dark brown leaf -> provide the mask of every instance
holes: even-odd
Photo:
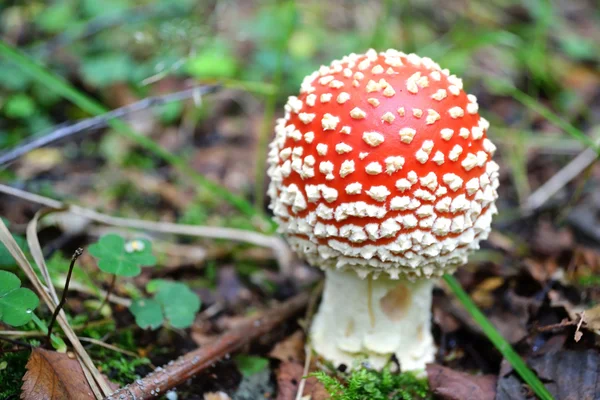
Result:
[[[600,354],[594,350],[585,351],[563,351],[552,353],[548,353],[538,357],[531,358],[528,362],[530,366],[538,375],[547,388],[556,400],[600,400]],[[514,371],[503,375],[499,380],[497,389],[498,395],[497,400],[523,400],[532,398]]]
[[[21,399],[26,400],[84,400],[88,399],[95,400],[94,396],[91,389],[88,384],[81,366],[78,361],[67,354],[36,348],[32,352],[26,367],[27,371],[23,379]]]
[[[452,369],[435,364],[428,364],[426,368],[430,387],[433,393],[443,399],[452,400],[494,400],[496,395],[496,377],[491,375],[476,376],[461,372],[452,370]]]

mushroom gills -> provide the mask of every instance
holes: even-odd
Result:
[[[393,279],[382,273],[376,280],[371,275],[362,280],[354,271],[327,269],[322,302],[311,327],[311,335],[312,345],[315,351],[337,367],[343,364],[350,368],[356,367],[356,361],[366,361],[372,369],[382,369],[394,354],[399,362],[402,370],[424,370],[426,363],[433,362],[436,350],[430,327],[432,292],[435,279],[423,279],[414,281]]]

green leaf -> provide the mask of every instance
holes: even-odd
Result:
[[[184,284],[176,282],[164,281],[159,280],[156,284],[158,290],[154,298],[162,305],[165,316],[171,326],[182,329],[191,326],[194,321],[196,313],[199,311],[201,304],[199,297]]]
[[[246,377],[256,374],[262,371],[267,368],[269,364],[269,360],[265,358],[253,356],[243,355],[245,354],[240,354],[235,357],[235,362],[242,375]]]
[[[30,97],[24,94],[20,93],[13,96],[8,99],[4,105],[4,113],[7,117],[12,118],[18,118],[22,119],[27,118],[33,115],[36,110],[36,106],[34,100]]]
[[[44,10],[36,19],[36,21],[44,31],[51,33],[57,33],[65,30],[74,19],[73,12],[76,9],[66,2],[54,4],[44,9]]]
[[[136,132],[128,125],[120,120],[110,120],[109,125],[121,135],[132,140],[143,148],[153,153],[192,179],[200,187],[212,192],[217,196],[230,203],[246,215],[253,218],[257,216],[269,231],[274,232],[276,228],[275,222],[265,216],[263,212],[256,209],[244,198],[234,194],[224,187],[197,173],[183,157],[174,155],[149,138]],[[0,56],[19,66],[18,70],[25,73],[36,81],[40,82],[50,90],[60,95],[79,107],[83,111],[97,116],[109,112],[106,108],[96,101],[69,84],[60,77],[48,71],[19,51],[0,40]],[[89,3],[97,3],[99,8],[115,10],[106,5],[106,2],[99,3],[94,0],[89,0]],[[0,82],[1,86],[6,82]]]
[[[8,250],[3,243],[0,243],[0,267],[11,267],[16,265],[16,262]],[[14,239],[18,245],[25,253],[28,249],[26,240],[24,237],[17,235],[13,235]]]
[[[103,87],[116,82],[128,81],[131,76],[131,71],[135,69],[135,64],[131,58],[126,54],[110,54],[86,59],[82,67],[82,72],[87,82],[99,87]]]
[[[237,64],[236,59],[232,56],[229,48],[224,44],[217,44],[205,49],[196,56],[188,60],[185,67],[187,72],[193,76],[200,79],[215,78],[231,78],[235,76],[237,68]]]
[[[151,242],[145,239],[137,239],[127,242],[121,236],[114,234],[108,234],[101,237],[98,242],[89,246],[88,251],[95,257],[99,259],[98,266],[102,271],[120,276],[129,277],[137,276],[141,271],[141,266],[152,266],[156,264],[156,259],[152,253]]]
[[[0,321],[12,326],[20,326],[26,324],[32,319],[33,311],[39,304],[39,300],[35,293],[26,288],[21,288],[21,283],[18,277],[12,273],[0,270]]]
[[[138,299],[132,303],[129,309],[135,317],[136,323],[139,326],[143,329],[158,329],[163,323],[164,318],[160,303],[153,299]]]

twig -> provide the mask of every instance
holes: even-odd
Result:
[[[24,347],[25,348],[30,349],[34,346],[26,342],[21,341],[0,336],[0,341],[5,341],[12,344],[16,346]],[[0,349],[0,354],[7,352],[6,350]]]
[[[310,366],[312,355],[310,333],[310,329],[319,298],[321,297],[324,286],[323,280],[322,279],[312,291],[308,302],[307,307],[303,321],[301,325],[305,332],[306,341],[305,348],[305,362],[302,377],[299,383],[296,398],[295,400],[301,400],[304,390]]]
[[[598,153],[593,148],[588,148],[582,152],[569,163],[543,184],[533,193],[527,199],[524,205],[524,211],[529,213],[534,211],[540,207],[566,185],[582,173],[587,168],[598,159]]]
[[[131,357],[139,358],[139,355],[133,352],[126,350],[120,348],[114,345],[109,344],[97,339],[86,337],[79,337],[79,340],[83,342],[87,342],[92,344],[106,348],[113,351],[127,355]]]
[[[14,161],[25,154],[31,151],[74,135],[86,130],[102,128],[108,126],[110,121],[116,118],[121,118],[133,113],[149,108],[172,102],[184,100],[199,95],[203,95],[215,92],[221,86],[217,85],[209,85],[207,86],[198,86],[180,91],[160,96],[150,97],[129,105],[114,110],[98,116],[82,120],[73,124],[68,124],[57,127],[48,133],[40,136],[33,140],[17,146],[16,148],[0,155],[0,166],[7,164]]]
[[[97,212],[93,210],[74,205],[68,205],[62,202],[15,188],[0,183],[0,192],[14,196],[55,209],[65,210],[69,212],[104,224],[164,233],[220,239],[249,243],[262,247],[271,248],[284,274],[289,274],[292,257],[292,253],[284,240],[276,236],[272,236],[246,230],[217,227],[187,225],[162,222],[155,222],[115,217]]]
[[[42,337],[47,335],[47,331],[34,330],[30,331],[6,330],[0,330],[0,337]],[[79,331],[87,328],[103,326],[115,322],[111,319],[104,319],[99,321],[95,321],[87,325],[79,325],[72,327],[73,331]]]
[[[54,210],[43,209],[36,212],[36,213],[31,221],[27,224],[26,235],[28,245],[30,252],[44,279],[48,293],[53,300],[55,305],[59,303],[58,296],[53,284],[52,284],[49,271],[47,267],[41,246],[38,236],[38,223],[41,218]]]
[[[62,329],[74,348],[81,362],[85,367],[83,370],[87,377],[91,377],[88,381],[97,398],[99,398],[101,393],[105,395],[112,392],[105,379],[100,373],[87,353],[67,320],[65,312],[59,312],[57,320]],[[46,289],[21,249],[16,242],[2,219],[0,217],[0,240],[23,271],[33,286],[40,297],[46,304],[48,308],[52,311],[56,308],[56,304],[48,293]]]
[[[95,296],[99,299],[104,299],[107,295],[107,291],[98,288],[92,289],[87,286],[76,281],[72,281],[70,288],[72,291],[76,291],[81,293],[90,295]],[[128,298],[118,296],[113,293],[108,300],[109,302],[128,308],[131,306],[132,301]]]
[[[49,344],[51,339],[52,332],[54,324],[59,313],[64,306],[66,300],[72,273],[76,260],[81,256],[83,252],[83,248],[78,248],[74,253],[71,260],[67,276],[66,281],[60,301],[54,310],[52,317],[49,324],[46,342]]]
[[[248,343],[271,331],[275,327],[302,310],[307,305],[309,298],[308,293],[302,293],[272,309],[262,313],[261,317],[251,320],[237,328],[223,334],[213,342],[189,353],[161,368],[157,368],[153,373],[111,394],[106,400],[141,400],[153,398],[184,382],[221,359],[227,354],[237,350]]]
[[[304,390],[310,366],[312,354],[312,351],[308,342],[305,346],[305,361],[301,380],[300,380],[295,400],[302,400]]]

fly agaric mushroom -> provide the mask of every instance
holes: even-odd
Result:
[[[299,96],[290,96],[285,108],[285,117],[278,120],[268,159],[269,166],[271,207],[280,230],[297,253],[311,264],[325,270],[326,279],[322,302],[311,328],[312,345],[317,353],[334,364],[352,367],[356,360],[366,359],[373,368],[382,368],[395,354],[403,370],[423,369],[426,363],[434,360],[435,346],[430,330],[432,288],[436,277],[452,272],[467,261],[467,257],[489,234],[492,217],[497,211],[498,164],[491,160],[495,147],[485,134],[490,124],[479,115],[476,96],[465,94],[461,80],[428,58],[392,50],[379,53],[371,49],[364,55],[352,54],[321,68],[304,79]]]

